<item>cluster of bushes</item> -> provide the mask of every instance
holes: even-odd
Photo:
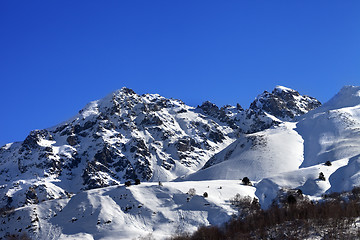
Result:
[[[318,202],[311,201],[306,197],[303,196],[301,191],[297,190],[283,191],[279,193],[279,197],[268,210],[263,210],[256,206],[256,202],[250,198],[243,198],[237,195],[229,201],[234,205],[238,205],[242,212],[247,210],[248,214],[241,214],[225,224],[221,227],[213,226],[208,227],[204,226],[199,227],[197,231],[192,234],[181,234],[170,238],[173,240],[196,240],[205,239],[209,240],[232,239],[303,239],[308,238],[314,234],[325,239],[360,239],[360,231],[355,227],[355,222],[360,216],[360,188],[356,187],[350,192],[346,192],[334,194],[324,195],[322,200]]]
[[[194,188],[190,188],[186,194],[190,197],[187,197],[187,201],[189,202],[192,197],[196,195],[196,189]],[[209,196],[207,192],[204,192],[203,195],[204,198],[207,198]]]
[[[242,180],[242,184],[245,185],[247,185],[251,186],[252,184],[248,177],[244,177]]]
[[[259,210],[260,210],[260,206],[259,202],[257,198],[253,198],[253,200],[250,196],[246,196],[242,197],[238,192],[234,197],[230,199],[230,203],[232,207],[236,209],[238,211],[239,215],[238,217],[242,218]]]
[[[2,216],[6,216],[12,213],[13,213],[15,208],[13,207],[5,206],[1,208],[0,209],[0,217]]]
[[[132,185],[131,181],[127,181],[123,184],[127,187],[128,187]],[[133,184],[138,185],[141,183],[140,180],[141,179],[135,179],[135,183]]]
[[[24,233],[20,234],[21,235],[17,234],[8,235],[4,238],[7,240],[31,240],[31,238],[25,233]]]

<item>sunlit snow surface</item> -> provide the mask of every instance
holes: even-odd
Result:
[[[298,169],[303,160],[303,141],[300,135],[294,130],[296,123],[285,123],[267,130],[252,134],[248,134],[241,137],[224,150],[217,154],[211,159],[215,163],[211,167],[203,169],[187,177],[188,180],[217,179],[241,179],[244,177],[248,177],[253,180],[258,180],[281,173]]]
[[[2,231],[17,232],[21,229],[34,229],[35,237],[39,239],[131,239],[151,233],[157,239],[169,237],[175,232],[194,231],[199,225],[220,224],[228,220],[235,211],[231,208],[229,200],[237,193],[254,197],[255,187],[241,185],[239,181],[212,181],[164,182],[162,187],[155,183],[143,183],[139,185],[127,187],[122,185],[118,186],[86,191],[75,195],[70,199],[51,200],[35,205],[19,208],[12,216],[5,220],[7,228]],[[196,189],[196,195],[192,197],[186,194],[191,187]],[[208,195],[207,199],[202,196],[205,191]]]

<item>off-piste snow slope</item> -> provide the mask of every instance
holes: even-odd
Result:
[[[258,96],[248,109],[244,110],[240,105],[219,107],[207,101],[196,108],[185,105],[179,100],[167,99],[155,94],[138,95],[129,89],[124,88],[88,105],[73,118],[52,128],[33,131],[24,141],[5,145],[0,151],[0,207],[15,207],[15,211],[1,218],[0,238],[6,235],[27,232],[33,239],[131,239],[151,233],[157,239],[165,238],[178,231],[194,231],[198,225],[220,224],[226,221],[236,212],[230,205],[229,199],[237,193],[258,198],[263,208],[268,207],[281,188],[300,189],[311,198],[316,198],[327,192],[347,190],[359,184],[360,116],[360,87],[347,86],[323,106],[314,98],[300,95],[297,91],[279,86],[271,92],[266,91]],[[125,187],[123,182],[136,179],[143,181],[140,185]],[[241,185],[240,179],[246,176],[253,182],[252,186]],[[318,179],[320,171],[324,173],[325,181]],[[194,188],[193,194],[186,194],[190,188]],[[325,161],[331,161],[331,166],[324,165]],[[208,197],[202,196],[207,191]]]

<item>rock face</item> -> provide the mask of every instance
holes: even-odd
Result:
[[[278,87],[271,93],[266,92],[256,98],[249,110],[244,110],[240,105],[219,107],[209,102],[205,102],[196,108],[188,106],[179,100],[167,99],[156,94],[137,95],[132,89],[123,88],[110,94],[104,98],[90,103],[73,118],[53,128],[32,131],[23,142],[8,144],[0,148],[0,207],[4,205],[20,206],[30,202],[65,196],[70,192],[77,192],[84,189],[90,189],[119,184],[128,180],[140,179],[142,181],[168,181],[193,172],[203,167],[206,161],[236,140],[240,135],[266,129],[285,119],[292,119],[320,105],[316,99],[310,97],[302,96],[296,91]],[[16,194],[18,199],[9,203],[8,198],[15,199]],[[41,189],[42,194],[34,194]]]
[[[275,125],[279,125],[283,121],[295,121],[300,116],[322,105],[318,100],[312,97],[301,95],[295,90],[280,86],[277,86],[271,93],[266,91],[256,97],[256,99],[251,103],[250,108],[245,111],[245,116],[243,122],[238,123],[238,125],[242,125],[245,133],[253,133],[267,129]]]
[[[225,123],[233,129],[238,131],[241,133],[253,133],[267,129],[284,121],[294,121],[300,116],[322,105],[318,100],[312,97],[300,95],[297,91],[281,86],[277,86],[271,93],[266,91],[256,97],[256,98],[251,104],[249,109],[245,110],[238,103],[236,107],[227,105],[220,108],[214,104],[208,101],[204,102],[202,105],[197,107],[198,111],[214,118],[221,122]]]
[[[284,87],[278,86],[270,93],[266,91],[262,94],[257,97],[254,102],[251,103],[250,108],[252,110],[255,112],[265,112],[280,119],[289,121],[293,120],[297,117],[302,115],[322,105],[317,99],[307,96],[301,96],[297,91]]]

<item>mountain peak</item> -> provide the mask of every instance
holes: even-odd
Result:
[[[359,105],[360,105],[360,86],[353,86],[347,85],[349,86],[344,86],[336,95],[323,105],[322,110],[329,110],[342,108],[347,107],[353,107]]]
[[[123,88],[114,91],[109,94],[105,97],[102,99],[112,99],[112,98],[124,95],[129,96],[137,94],[132,89],[125,87],[121,87]]]
[[[206,102],[203,102],[201,106],[198,106],[198,108],[203,110],[204,113],[212,116],[215,115],[217,115],[219,110],[219,107],[215,104],[209,101],[204,101]]]
[[[130,94],[131,95],[136,94],[132,89],[125,87],[123,87],[119,90],[118,91],[125,94]]]
[[[291,93],[297,92],[296,90],[286,87],[279,85],[278,85],[274,88],[273,93],[276,92],[293,92]]]
[[[337,95],[334,96],[334,98],[343,97],[350,98],[358,101],[355,101],[355,105],[360,104],[360,86],[357,86],[347,85],[343,87],[342,88]],[[339,98],[338,100],[340,100]]]
[[[250,105],[250,109],[256,112],[263,111],[268,113],[280,119],[290,120],[307,112],[316,108],[322,104],[314,98],[308,96],[304,96],[300,95],[298,91],[286,87],[280,86],[276,86],[274,90],[270,93],[266,91],[259,95]]]

